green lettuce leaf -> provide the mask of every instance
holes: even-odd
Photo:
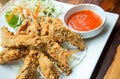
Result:
[[[21,25],[22,24],[22,20],[21,18],[19,23],[18,20],[19,22],[19,16],[17,15],[13,15],[9,22],[8,21],[8,25],[12,27],[13,28],[15,28]],[[6,20],[9,16],[11,12],[11,11],[7,12],[6,12],[5,16]]]

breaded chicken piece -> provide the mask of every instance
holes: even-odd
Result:
[[[85,43],[81,37],[81,36],[76,33],[73,32],[66,28],[62,25],[59,26],[55,25],[56,26],[52,26],[52,27],[49,31],[49,35],[53,36],[54,41],[59,42],[63,42],[67,41],[74,45],[75,46],[77,46],[80,50],[84,50],[86,47]]]
[[[67,41],[76,46],[81,50],[84,50],[86,46],[85,43],[81,37],[81,36],[76,33],[73,32],[65,27],[60,19],[56,18],[44,17],[39,17],[37,21],[38,21],[38,22],[41,26],[39,27],[43,27],[41,33],[45,30],[46,30],[46,33],[41,34],[44,35],[48,35],[53,36],[53,39],[57,42],[62,42]],[[47,28],[45,27],[43,26],[47,26]]]
[[[40,31],[41,35],[48,35],[48,33],[49,27],[52,22],[52,19],[49,17],[39,17],[38,16],[37,21],[41,29],[41,33]]]
[[[24,57],[27,55],[28,55],[28,51],[24,49],[27,49],[25,48],[18,49],[16,48],[8,48],[4,49],[4,50],[0,52],[0,64],[3,64],[8,63],[12,61],[14,61]]]
[[[41,35],[48,35],[49,31],[49,27],[50,29],[52,25],[62,25],[63,24],[61,20],[57,18],[45,17],[39,17],[38,16],[37,21],[39,24],[41,28],[41,33],[40,31]]]
[[[39,57],[38,60],[40,69],[45,78],[46,79],[58,79],[60,75],[60,74],[54,65],[54,62],[53,62],[46,56],[42,53],[39,53]]]
[[[41,29],[37,21],[35,20],[34,19],[31,23],[30,21],[26,19],[27,20],[24,20],[23,24],[19,27],[16,33],[16,35],[28,35],[32,34],[36,35],[40,35],[40,31]]]
[[[48,46],[46,49],[47,52],[50,56],[51,57],[56,61],[61,70],[65,73],[67,74],[65,75],[69,75],[71,72],[72,71],[68,61],[67,51],[63,50],[62,47],[59,46],[58,43],[54,43],[52,46]]]
[[[35,50],[30,50],[29,55],[25,58],[24,62],[24,66],[22,70],[20,72],[16,78],[17,79],[33,79],[34,76],[37,70],[38,64],[37,60],[37,56],[38,52]]]
[[[8,31],[9,30],[5,27],[2,27],[2,39],[1,46],[8,47],[14,47],[18,46],[16,47],[21,46],[32,46],[30,45],[36,46],[40,45],[41,41],[42,40],[40,40],[36,37],[33,36],[35,35],[14,35],[12,32]]]
[[[70,31],[70,30],[65,28],[62,24],[61,20],[57,19],[55,20],[57,21],[52,22],[53,20],[53,19],[49,21],[52,26],[49,26],[48,30],[48,34],[50,35],[44,36],[39,36],[39,31],[37,31],[38,26],[37,24],[37,27],[34,27],[34,25],[30,26],[29,30],[27,30],[27,35],[14,35],[13,33],[9,32],[7,28],[4,27],[2,28],[3,32],[3,38],[6,39],[2,41],[2,46],[9,47],[16,46],[14,47],[18,46],[16,47],[23,46],[34,46],[38,48],[40,47],[38,46],[42,47],[45,52],[58,63],[58,65],[62,71],[66,73],[68,76],[71,72],[71,69],[69,64],[68,62],[68,58],[67,53],[68,51],[62,49],[62,47],[56,42],[62,42],[67,41],[71,43],[76,46],[78,46],[79,49],[82,50],[85,48],[85,45],[83,41],[79,35]],[[30,29],[33,28],[34,28],[34,30]],[[6,36],[4,35],[9,34]],[[27,27],[26,29],[28,29]]]
[[[56,25],[57,26],[63,25],[62,19],[61,21],[59,18],[51,18],[52,20],[52,22],[50,26],[51,27]]]
[[[26,33],[30,35],[31,34],[37,35],[40,36],[40,33],[41,29],[37,21],[35,20],[33,20],[30,24],[26,30],[27,30]]]
[[[66,73],[66,75],[69,75],[71,72],[71,70],[68,60],[67,52],[69,52],[65,50],[57,43],[53,41],[55,40],[50,39],[52,38],[48,36],[44,36],[42,39],[43,42],[44,40],[44,45],[42,46],[44,51],[46,51],[47,54],[51,57],[57,62],[58,62],[58,65],[62,71]]]

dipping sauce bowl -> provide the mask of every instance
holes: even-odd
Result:
[[[106,15],[104,10],[100,7],[96,5],[92,4],[79,4],[81,5],[77,5],[73,7],[66,12],[64,16],[64,20],[65,26],[74,32],[75,32],[81,35],[83,39],[84,38],[90,38],[95,36],[101,33],[104,28],[104,24],[106,19]]]

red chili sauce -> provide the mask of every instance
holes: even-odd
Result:
[[[84,10],[77,12],[73,14],[68,18],[67,25],[75,30],[80,31],[87,31],[92,30],[96,28],[100,25],[101,25],[102,21],[101,17],[92,11],[90,10]]]

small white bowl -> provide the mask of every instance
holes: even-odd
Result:
[[[77,5],[73,7],[66,12],[64,16],[64,20],[65,26],[74,32],[75,32],[81,35],[83,39],[84,38],[90,38],[95,36],[102,32],[102,31],[104,28],[104,24],[106,19],[106,15],[104,10],[100,7],[96,5],[92,4],[79,4],[81,5]],[[81,10],[91,10],[95,13],[101,17],[102,21],[101,25],[94,29],[89,31],[79,31],[75,30],[72,28],[67,26],[67,21],[70,16],[74,13],[79,11],[83,11]]]

